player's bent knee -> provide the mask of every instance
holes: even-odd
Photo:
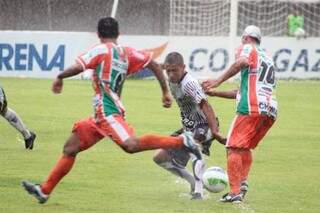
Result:
[[[154,162],[159,165],[163,163],[171,161],[170,160],[168,154],[166,150],[162,150],[162,149],[160,150],[156,150],[158,151],[154,154],[153,159]]]
[[[126,152],[130,154],[132,154],[138,152],[139,152],[139,142],[137,138],[130,137],[130,138],[125,141],[125,142],[121,144],[121,148]]]
[[[71,156],[76,156],[79,152],[80,151],[77,147],[68,145],[69,144],[66,144],[63,149],[63,153],[66,155]]]
[[[76,156],[80,151],[80,141],[78,137],[76,135],[72,135],[67,141],[65,144],[63,148],[63,152],[65,155],[72,156]]]

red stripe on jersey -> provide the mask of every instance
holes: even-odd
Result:
[[[250,71],[249,74],[249,100],[250,110],[251,114],[254,114],[259,113],[257,101],[257,93],[256,89],[257,79],[257,70],[258,56],[257,51],[255,47],[254,46],[251,52],[250,51],[249,60]]]

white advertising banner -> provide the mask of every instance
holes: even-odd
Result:
[[[52,78],[68,66],[74,63],[76,56],[87,49],[94,44],[100,42],[94,33],[64,32],[4,31],[0,31],[0,76]],[[131,46],[140,49],[147,49],[153,51],[157,61],[161,63],[168,52],[175,51],[180,52],[184,57],[187,70],[198,78],[216,77],[229,66],[234,59],[234,55],[233,50],[230,54],[229,37],[196,37],[140,36],[121,36],[119,40],[120,44]],[[264,37],[262,40],[262,46],[269,52],[270,56],[274,59],[278,78],[296,78],[300,79],[311,78],[320,78],[320,38],[310,38],[298,40],[294,38],[280,37]],[[236,44],[240,42],[238,37]]]

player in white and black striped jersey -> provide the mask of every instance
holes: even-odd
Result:
[[[209,148],[213,139],[217,139],[220,143],[224,144],[226,140],[219,132],[217,122],[214,111],[208,102],[205,94],[197,80],[192,77],[185,69],[183,58],[178,52],[172,52],[167,55],[165,60],[164,67],[168,76],[171,93],[179,106],[181,115],[181,120],[183,128],[172,134],[175,135],[179,135],[184,131],[188,131],[192,132],[196,141],[203,144],[203,153],[209,154]],[[162,149],[157,151],[154,157],[155,162],[162,167],[176,175],[186,180],[190,183],[191,189],[192,199],[202,199],[203,193],[201,178],[204,167],[204,162],[198,163],[194,160],[193,165],[193,175],[185,169],[190,157],[190,153],[183,148],[178,149],[164,150]]]

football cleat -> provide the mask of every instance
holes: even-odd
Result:
[[[202,160],[202,157],[201,152],[198,145],[195,141],[191,132],[190,132],[187,131],[180,135],[183,137],[183,143],[187,150],[196,156],[197,159]]]
[[[202,194],[200,193],[192,193],[192,194],[191,200],[202,200],[203,198]]]
[[[22,181],[22,185],[27,192],[31,195],[35,197],[39,202],[41,204],[45,203],[49,199],[49,195],[43,193],[41,189],[40,185],[36,184],[26,181]]]
[[[34,142],[36,138],[36,134],[34,132],[30,132],[30,137],[26,139],[25,140],[25,148],[28,149],[32,150],[33,148]]]
[[[223,202],[227,203],[225,202],[236,203],[241,203],[243,199],[242,195],[241,193],[236,195],[233,195],[229,193],[228,193],[224,195],[223,195],[221,199],[218,201]]]

